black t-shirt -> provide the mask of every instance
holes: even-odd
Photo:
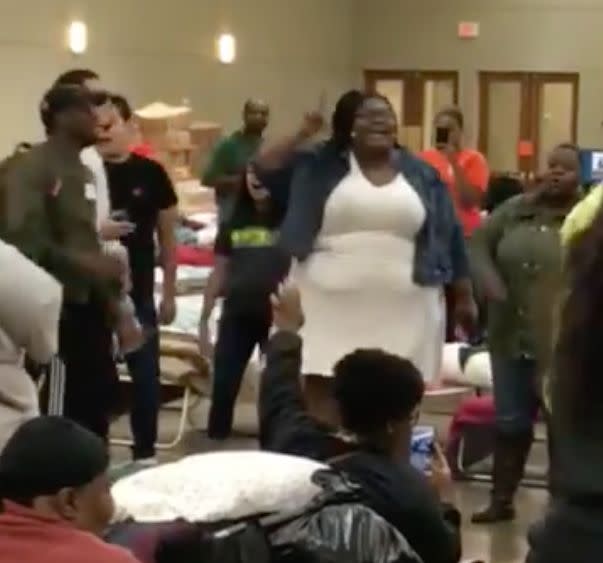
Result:
[[[132,295],[135,300],[153,300],[154,286],[155,244],[154,236],[157,228],[159,212],[177,205],[177,197],[170,179],[163,167],[159,163],[144,157],[133,154],[126,161],[118,163],[105,162],[112,210],[126,211],[130,220],[136,225],[135,231],[121,241],[128,249],[132,279]]]
[[[269,311],[269,296],[288,273],[290,261],[277,244],[278,231],[283,215],[282,211],[271,205],[261,211],[257,208],[250,198],[244,197],[239,199],[230,220],[220,226],[215,245],[215,253],[229,258],[224,291],[226,308],[242,313],[248,313]]]

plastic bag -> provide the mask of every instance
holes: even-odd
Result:
[[[270,538],[276,562],[285,563],[301,561],[313,561],[323,563],[339,562],[354,563],[421,563],[419,558],[403,536],[375,512],[361,504],[348,504],[326,506],[317,512],[300,518],[288,524],[271,534]]]
[[[358,487],[352,484],[342,475],[329,469],[315,472],[312,479],[322,490],[308,505],[294,513],[276,513],[209,532],[189,533],[161,544],[157,552],[156,563],[170,563],[177,561],[184,563],[420,563],[422,562],[399,532],[373,511],[360,503]]]

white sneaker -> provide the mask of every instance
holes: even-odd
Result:
[[[159,465],[157,458],[153,457],[149,458],[146,458],[134,460],[134,462],[137,466],[145,468],[150,468],[155,467]]]

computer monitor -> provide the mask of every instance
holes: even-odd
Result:
[[[584,149],[580,150],[580,159],[582,182],[586,185],[591,185],[597,183],[603,182],[603,148],[599,149]]]

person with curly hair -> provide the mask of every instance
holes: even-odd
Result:
[[[301,384],[302,339],[298,334],[303,322],[300,291],[288,283],[272,299],[274,325],[276,332],[267,346],[266,367],[261,379],[259,408],[260,418],[260,444],[263,449],[325,461],[345,473],[361,488],[366,504],[396,528],[406,539],[424,563],[456,563],[460,558],[460,515],[451,505],[440,503],[433,489],[443,495],[446,491],[446,465],[438,450],[434,456],[431,485],[410,463],[410,449],[412,430],[417,420],[425,387],[421,373],[409,360],[378,349],[360,349],[347,354],[337,361],[333,369],[333,396],[341,423],[338,429],[328,429],[318,423],[306,412]],[[334,458],[334,453],[344,453]]]

